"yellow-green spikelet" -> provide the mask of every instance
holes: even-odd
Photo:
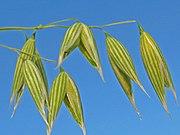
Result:
[[[55,121],[61,106],[65,96],[67,89],[67,74],[64,72],[62,72],[54,79],[53,84],[51,89],[49,99],[50,97],[50,106],[48,114],[48,119],[49,127],[47,127],[47,135],[50,135],[51,133],[51,132],[54,122]]]
[[[94,68],[96,68],[100,75],[103,80],[104,80],[102,69],[102,67],[100,61],[98,50],[95,40],[94,36],[92,32],[88,26],[82,23],[82,29],[80,37],[80,42],[79,46],[78,46],[80,50],[84,56]]]
[[[145,90],[143,86],[138,78],[133,62],[128,52],[125,47],[124,47],[122,43],[119,42],[119,41],[108,34],[106,34],[106,42],[108,54],[118,67],[132,80],[138,84],[145,93],[148,97],[149,96]]]
[[[17,61],[15,70],[14,74],[14,78],[12,90],[12,94],[10,102],[11,105],[15,97],[14,110],[13,115],[21,98],[24,90],[25,88],[25,84],[23,75],[22,70],[23,67],[22,66],[24,61],[27,60],[32,60],[33,56],[35,52],[35,35],[33,34],[31,38],[27,40],[23,47],[21,51],[23,52],[25,52],[20,54]]]
[[[81,23],[76,23],[74,24],[70,27],[68,29],[65,34],[60,50],[58,62],[58,66],[59,68],[62,63],[71,52],[76,48],[79,43],[80,39],[79,37],[81,32],[82,27]]]
[[[172,90],[173,93],[176,100],[177,101],[176,91],[175,91],[171,76],[167,65],[165,60],[158,46],[154,40],[150,35],[150,34],[144,31],[142,27],[138,24],[140,31],[140,45],[142,58],[146,71],[153,86],[164,108],[168,113],[169,114],[170,114],[167,106],[166,100],[166,96],[165,87],[166,87]]]

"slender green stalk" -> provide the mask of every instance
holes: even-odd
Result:
[[[54,22],[48,23],[50,24],[44,25],[44,26],[40,24],[40,25],[32,27],[4,27],[0,28],[0,31],[17,30],[15,31],[31,30],[37,31],[38,30],[52,28],[56,27],[65,28],[69,28],[69,26],[61,25],[57,23],[71,21],[73,21],[73,20],[77,22],[79,22],[78,19],[74,18],[69,18],[67,19],[59,20]],[[138,22],[135,20],[125,20],[127,21],[116,22],[108,24],[101,25],[99,26],[89,26],[89,28],[94,28],[102,30],[106,36],[107,32],[103,29],[103,27],[107,27],[111,26],[124,24]],[[16,48],[14,48],[1,44],[0,45],[0,46],[16,52],[19,54],[20,53],[26,54],[29,55],[31,54],[28,54]],[[45,58],[40,57],[40,59],[51,62],[55,62],[57,61]]]
[[[40,24],[40,25],[32,27],[4,27],[0,28],[0,31],[17,30],[15,31],[28,30],[38,30],[50,28],[56,27],[65,28],[69,28],[69,26],[61,25],[57,23],[64,22],[65,22],[73,20],[77,22],[79,22],[78,19],[74,18],[67,18],[69,19],[59,20],[54,22],[48,23],[50,24],[44,25],[44,26]],[[125,20],[127,21],[116,22],[108,24],[101,25],[97,26],[89,26],[89,28],[100,28],[112,26],[124,24],[138,22],[135,20]]]
[[[112,26],[118,25],[131,23],[135,23],[137,21],[135,20],[125,20],[127,21],[116,22],[108,24],[101,25],[97,26],[89,26],[89,28],[99,28],[100,26],[100,28]]]
[[[102,28],[112,26],[118,25],[132,23],[139,23],[135,20],[125,20],[127,21],[116,22],[108,24],[101,25],[97,26],[88,26],[89,28],[93,28],[101,30],[105,35],[109,35],[107,34],[109,33]]]
[[[108,35],[108,32],[101,27],[99,26],[88,26],[89,28],[93,28],[101,30],[105,35]]]
[[[2,27],[1,29],[0,27],[0,31],[14,30],[34,30],[38,27]]]
[[[61,25],[57,24],[53,23],[55,24],[49,24],[44,26],[43,25],[41,29],[51,28],[56,27],[65,28],[69,28],[69,26]]]
[[[70,26],[66,26],[57,24],[52,24],[43,26],[40,24],[39,26],[33,27],[4,27],[0,28],[0,32],[3,31],[16,30],[16,31],[29,30],[38,30],[50,28],[56,27],[67,28]]]
[[[14,51],[19,54],[23,53],[24,54],[34,56],[38,57],[36,55],[32,55],[22,51],[16,48],[14,48],[1,44],[0,45],[1,47]],[[40,57],[38,58],[49,62],[55,62],[56,64],[56,60],[47,59],[47,58]]]
[[[37,30],[49,28],[58,27],[65,28],[69,28],[69,26],[66,26],[57,24],[57,23],[71,21],[73,20],[77,22],[78,20],[75,18],[70,18],[66,19],[60,20],[53,22],[52,22],[48,24],[43,26],[40,24],[39,26],[29,27],[6,27],[0,28],[0,31],[17,30],[19,31],[20,30]]]
[[[49,23],[48,25],[60,23],[61,22],[74,21],[78,22],[78,19],[74,18],[69,18],[67,19],[60,20],[53,22]]]

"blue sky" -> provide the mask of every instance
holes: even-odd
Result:
[[[174,120],[171,120],[161,105],[151,85],[144,68],[142,62],[140,55],[139,34],[136,24],[127,24],[123,25],[105,28],[108,32],[122,42],[126,47],[130,53],[134,61],[139,77],[151,97],[149,100],[146,96],[136,84],[133,85],[136,103],[143,117],[141,122],[117,81],[108,61],[105,46],[105,38],[102,32],[98,30],[93,30],[97,42],[105,79],[105,84],[98,74],[81,55],[77,49],[63,64],[64,69],[73,77],[79,88],[83,104],[86,128],[87,128],[87,135],[130,135],[134,134],[143,135],[180,135],[180,130],[179,126],[180,122],[180,109],[176,104],[170,91],[167,91],[167,98],[169,109]],[[180,63],[178,59],[180,48],[180,32],[180,19],[179,15],[180,11],[180,0],[151,0],[147,1],[143,0],[105,0],[103,1],[93,0],[31,0],[27,1],[23,0],[0,0],[0,27],[11,26],[36,26],[40,24],[44,25],[50,22],[71,17],[77,18],[81,21],[90,25],[97,25],[132,19],[136,19],[141,23],[145,30],[151,34],[157,42],[163,53],[166,59],[170,69],[178,96],[179,97],[180,91],[179,75]],[[16,53],[0,47],[0,134],[7,135],[17,134],[20,135],[45,135],[45,125],[40,115],[35,106],[28,90],[26,90],[14,118],[10,120],[11,110],[9,106],[14,69],[18,55]],[[40,31],[37,34],[36,44],[42,56],[53,59],[57,59],[60,45],[62,41],[65,29],[49,29]],[[52,135],[62,134],[63,135],[82,135],[81,131],[63,104],[54,126]],[[14,47],[21,48],[25,40],[22,32],[9,31],[0,33],[0,43]],[[53,63],[44,62],[48,77],[49,84],[51,85],[53,80],[59,71],[53,69],[57,66]],[[29,37],[33,31],[27,31]]]

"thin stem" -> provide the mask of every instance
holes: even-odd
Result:
[[[35,27],[2,27],[1,29],[0,27],[0,31],[14,30],[35,30],[37,28]]]
[[[14,51],[19,54],[19,53],[22,54],[22,53],[28,55],[37,57],[37,55],[33,55],[22,51],[16,48],[14,48],[1,44],[0,45],[1,47]],[[56,64],[56,60],[47,59],[47,58],[40,57],[38,58],[49,62],[55,62]]]
[[[0,45],[2,47],[13,51],[18,52],[17,50],[19,49],[14,48],[1,44]]]
[[[53,22],[52,22],[48,24],[43,26],[40,24],[39,26],[29,27],[6,27],[0,28],[0,31],[17,30],[17,31],[21,30],[19,31],[24,30],[37,30],[49,28],[58,27],[64,28],[68,28],[70,26],[66,26],[57,24],[57,23],[62,22],[71,21],[72,20],[79,21],[75,18],[69,18],[67,19],[60,20]]]
[[[69,28],[69,26],[61,25],[57,24],[53,23],[55,24],[50,24],[43,26],[42,25],[42,29],[51,28],[56,27],[65,28]]]
[[[107,27],[117,25],[125,24],[132,23],[136,22],[136,20],[125,20],[127,21],[116,22],[108,24],[106,24],[98,26],[89,26],[89,28],[95,28],[102,27],[100,28]]]
[[[70,26],[66,26],[57,24],[50,24],[52,25],[47,25],[43,26],[41,25],[34,27],[6,27],[0,28],[0,32],[3,31],[14,30],[18,31],[27,30],[37,30],[51,28],[56,27],[67,28]]]
[[[79,20],[75,18],[69,18],[67,19],[60,20],[53,22],[49,23],[48,25],[52,24],[56,24],[62,22],[73,21],[73,20],[77,22]]]
[[[69,28],[69,26],[66,26],[57,24],[57,23],[69,21],[73,20],[77,22],[78,22],[78,19],[74,18],[67,18],[69,19],[60,20],[53,22],[50,23],[46,25],[42,26],[41,24],[37,26],[31,27],[4,27],[0,28],[0,31],[16,30],[18,31],[27,30],[38,30],[50,28],[57,27],[65,28]],[[89,26],[89,28],[97,28],[101,27],[99,28],[107,27],[111,26],[124,24],[138,22],[135,20],[125,20],[127,21],[116,22],[108,24],[106,24],[98,26]]]
[[[105,36],[109,35],[108,32],[101,27],[99,26],[95,26],[91,27],[90,25],[90,28],[95,28],[101,30],[105,35]]]

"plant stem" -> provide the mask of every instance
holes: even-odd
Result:
[[[49,23],[48,25],[52,24],[56,24],[61,22],[65,22],[73,20],[77,22],[79,20],[75,18],[69,18],[67,19],[60,20],[53,22]]]
[[[46,25],[42,26],[41,24],[37,26],[31,27],[6,27],[0,28],[0,31],[16,30],[18,31],[25,30],[38,30],[50,28],[57,27],[65,28],[69,28],[69,26],[61,25],[57,23],[71,21],[73,20],[77,22],[78,22],[78,19],[74,18],[69,18],[67,19],[60,20],[53,22],[52,22]],[[89,28],[100,28],[112,26],[124,24],[138,22],[135,20],[125,20],[127,21],[116,22],[108,24],[101,25],[97,26],[89,26]]]
[[[48,24],[43,26],[40,24],[39,26],[31,27],[6,27],[0,28],[0,31],[17,30],[17,31],[21,30],[19,31],[24,30],[37,30],[49,28],[58,27],[64,28],[68,28],[70,26],[66,26],[57,24],[57,23],[71,21],[72,20],[79,21],[75,18],[70,18],[66,19],[60,20],[53,22],[52,22]]]
[[[112,26],[124,24],[133,23],[138,22],[135,20],[125,20],[127,21],[116,22],[108,24],[101,25],[97,26],[89,26],[89,28],[99,28],[100,26],[100,28]]]
[[[43,26],[41,25],[34,27],[6,27],[0,28],[0,32],[3,31],[14,30],[18,31],[27,30],[37,30],[51,28],[56,27],[67,28],[70,26],[66,26],[57,24],[50,24],[52,25],[47,25]]]
[[[35,27],[2,27],[4,28],[0,28],[0,31],[15,30],[35,30],[37,28]]]
[[[37,57],[37,55],[32,55],[22,51],[16,48],[14,48],[1,44],[0,45],[1,47],[14,51],[19,54],[19,53],[22,54],[22,53],[28,55]],[[56,60],[49,59],[41,57],[38,58],[46,61],[51,62],[57,63],[56,62]]]
[[[61,25],[57,23],[71,21],[75,20],[74,21],[78,22],[78,19],[74,18],[69,18],[67,19],[59,20],[54,22],[48,23],[50,24],[44,25],[44,26],[40,24],[40,25],[33,27],[6,27],[0,28],[0,32],[2,31],[17,30],[15,31],[31,30],[35,30],[33,31],[44,29],[52,28],[56,27],[65,28],[69,28],[69,26]],[[98,26],[89,26],[89,28],[94,28],[99,29],[103,31],[106,36],[107,34],[107,33],[103,28],[103,27],[107,27],[112,26],[124,24],[138,22],[135,20],[125,20],[127,21],[116,22],[108,24],[106,24]],[[19,54],[19,53],[21,54],[22,53],[28,55],[35,56],[37,55],[32,55],[22,51],[16,48],[14,48],[1,44],[0,45],[0,46],[8,49],[14,51]],[[56,62],[56,60],[47,59],[47,58],[40,57],[40,59],[50,62]]]

